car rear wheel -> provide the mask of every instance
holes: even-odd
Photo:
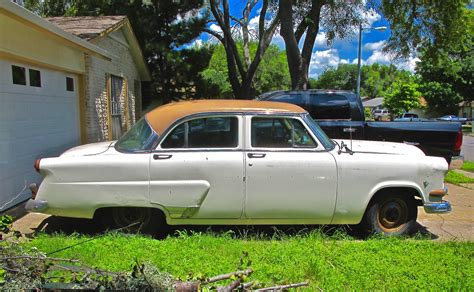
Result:
[[[365,217],[365,222],[371,234],[382,234],[392,236],[406,235],[412,233],[416,224],[417,212],[417,205],[415,199],[412,197],[404,195],[388,193],[377,198],[372,202],[367,211]]]
[[[105,228],[117,229],[118,231],[130,233],[135,233],[156,234],[160,227],[164,227],[165,223],[163,217],[158,211],[150,208],[130,207],[120,207],[118,208],[110,208],[100,213],[100,219]]]

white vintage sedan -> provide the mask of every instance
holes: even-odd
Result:
[[[417,206],[422,205],[427,213],[445,213],[451,210],[450,204],[442,199],[447,193],[443,180],[449,166],[443,158],[425,156],[417,147],[398,143],[359,141],[331,141],[304,110],[297,106],[284,103],[257,101],[205,100],[174,103],[159,107],[145,115],[133,128],[117,141],[90,144],[72,148],[58,157],[46,158],[36,161],[35,166],[44,179],[39,188],[32,186],[33,197],[26,205],[27,211],[79,218],[100,218],[115,226],[134,226],[145,231],[152,231],[163,225],[302,224],[362,224],[372,232],[390,235],[406,234],[412,231],[417,217]]]

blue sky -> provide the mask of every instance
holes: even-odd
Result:
[[[358,28],[355,32],[352,37],[342,40],[335,40],[331,46],[327,46],[324,29],[323,27],[319,33],[314,47],[310,67],[310,77],[316,77],[329,67],[334,67],[341,63],[357,63],[358,37]],[[389,24],[383,16],[374,11],[363,13],[367,22],[366,26],[377,27],[386,26],[388,29],[384,31],[370,30],[371,29],[364,30],[362,37],[362,64],[368,64],[377,63],[384,64],[388,64],[392,63],[401,68],[413,71],[415,66],[416,58],[411,58],[407,60],[395,62],[390,54],[382,52],[382,48],[386,39],[390,36],[390,31]],[[247,1],[230,0],[231,15],[241,16],[244,4]],[[252,11],[250,23],[258,24],[258,20],[259,4]],[[284,49],[284,41],[278,33],[273,38],[272,42]],[[203,34],[197,43],[209,41],[209,35]],[[210,24],[210,28],[214,30],[219,31],[218,25]]]

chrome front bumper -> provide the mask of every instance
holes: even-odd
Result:
[[[452,209],[450,203],[447,201],[443,201],[439,202],[434,202],[426,203],[423,205],[426,213],[447,213],[451,212]]]
[[[48,201],[29,199],[31,200],[28,200],[25,206],[25,209],[29,212],[34,212],[41,213],[45,211],[49,208]]]

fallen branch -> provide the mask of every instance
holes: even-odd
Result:
[[[38,260],[48,260],[54,261],[73,262],[79,262],[78,260],[70,259],[59,258],[43,257],[25,256],[11,256],[9,257],[4,257],[0,258],[0,261],[2,261],[15,259],[19,259]]]
[[[240,286],[241,282],[240,279],[233,282],[227,286],[222,286],[217,288],[217,291],[220,292],[231,292],[233,291]]]
[[[307,286],[310,284],[307,282],[300,282],[302,283],[297,283],[285,285],[281,285],[270,287],[268,287],[255,290],[257,291],[279,291],[287,289],[300,287]]]
[[[220,281],[229,279],[233,277],[237,277],[241,278],[243,276],[247,276],[253,273],[253,270],[251,269],[245,269],[247,270],[232,272],[233,273],[224,274],[212,277],[202,282],[202,284],[207,284]]]

